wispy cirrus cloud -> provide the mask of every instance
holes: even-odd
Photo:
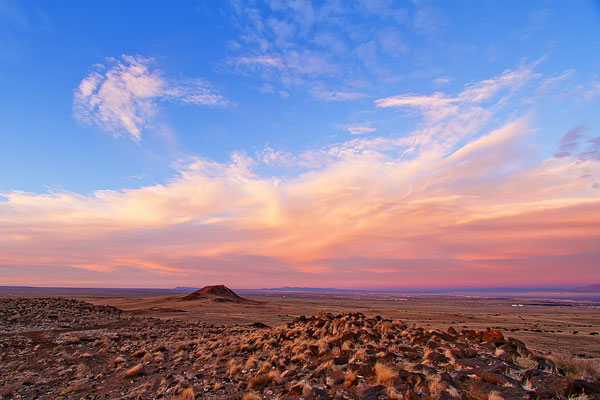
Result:
[[[249,2],[231,1],[229,13],[233,16],[233,25],[238,31],[238,36],[229,43],[230,56],[226,65],[235,73],[253,75],[263,80],[280,85],[287,91],[298,88],[311,94],[319,99],[328,101],[355,100],[364,97],[364,93],[381,84],[402,79],[398,69],[398,59],[402,57],[406,61],[412,50],[408,44],[407,35],[422,33],[432,37],[443,29],[445,19],[434,7],[417,4],[402,5],[391,2],[375,2],[358,0],[344,5],[336,2],[287,2],[267,1]],[[341,76],[345,80],[344,88],[339,87]]]
[[[165,183],[131,189],[101,190],[88,195],[60,191],[48,193],[0,192],[6,201],[0,203],[0,273],[9,278],[14,268],[52,280],[47,271],[74,274],[80,284],[118,284],[118,277],[144,276],[144,285],[166,286],[192,280],[215,284],[225,279],[236,287],[275,286],[291,282],[309,286],[328,281],[342,287],[387,287],[385,282],[405,282],[408,275],[411,286],[502,285],[518,282],[523,285],[566,284],[599,279],[597,243],[600,239],[600,158],[581,156],[580,146],[598,146],[598,141],[579,128],[556,144],[561,154],[546,156],[535,154],[527,142],[537,127],[526,111],[505,114],[498,112],[511,103],[512,89],[533,81],[538,74],[524,67],[469,86],[457,94],[396,96],[385,98],[395,107],[413,107],[424,123],[403,137],[359,137],[337,144],[294,153],[268,148],[252,156],[234,153],[229,161],[221,163],[199,158],[177,167],[178,173]],[[458,109],[441,119],[430,117],[431,110],[449,105]],[[265,167],[284,164],[292,168],[285,173],[271,174]],[[481,118],[474,126],[464,115],[473,115],[474,103]],[[565,281],[564,264],[572,266],[572,281]]]
[[[206,81],[199,79],[170,80],[165,77],[163,72],[156,67],[154,58],[124,55],[121,59],[108,58],[106,64],[95,65],[94,70],[85,77],[74,91],[73,111],[76,119],[83,122],[96,125],[116,135],[126,134],[136,141],[141,140],[143,130],[152,124],[159,110],[159,102],[171,102],[207,106],[225,106],[229,102],[222,96],[214,92]]]
[[[30,23],[19,7],[18,3],[10,0],[0,0],[0,60],[8,57],[14,48],[18,46],[19,42],[18,37],[18,33],[27,29]]]
[[[351,134],[352,135],[360,135],[368,133],[376,132],[376,128],[374,128],[368,124],[342,124],[337,126],[339,127],[339,128],[344,130]]]

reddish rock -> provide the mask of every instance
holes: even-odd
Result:
[[[498,346],[503,344],[505,343],[505,339],[501,331],[497,330],[493,329],[495,330],[489,330],[483,333],[483,342],[486,343],[492,343]]]
[[[302,384],[298,384],[293,386],[292,386],[289,391],[289,395],[294,396],[301,396],[303,392],[303,386]]]
[[[543,375],[533,376],[530,381],[533,388],[537,391],[544,392],[548,392],[557,397],[563,397],[575,392],[575,382],[569,378],[561,376],[547,374],[549,375]]]
[[[481,374],[481,376],[482,380],[489,383],[501,385],[511,385],[515,383],[516,383],[516,381],[498,373],[489,372],[485,372]]]
[[[498,400],[528,400],[530,396],[524,389],[508,387],[498,386],[488,383],[480,381],[475,381],[470,385],[469,394],[474,400],[488,400],[493,392]]]
[[[386,388],[385,386],[381,385],[376,385],[378,386],[373,386],[366,389],[360,394],[360,400],[377,400],[379,396],[379,395],[383,394]]]

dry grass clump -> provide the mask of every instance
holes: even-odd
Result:
[[[133,353],[133,357],[136,358],[141,358],[145,356],[148,352],[146,349],[140,349]]]
[[[357,381],[357,377],[355,373],[350,372],[345,374],[344,387],[349,388]]]
[[[432,394],[440,394],[447,390],[448,386],[445,382],[436,379],[429,383],[429,389]]]
[[[567,377],[574,379],[588,379],[595,380],[600,379],[600,360],[594,359],[592,360],[577,358],[567,354],[559,354],[552,355],[551,359],[552,359],[558,369],[563,371]]]
[[[228,372],[227,371],[228,376],[235,376],[241,370],[241,366],[239,365],[238,360],[234,359],[230,359],[228,363],[229,367]]]
[[[494,391],[490,393],[488,400],[504,400],[507,398],[504,396],[500,393],[496,391]]]
[[[261,397],[257,394],[253,392],[251,392],[245,394],[242,400],[261,400]]]
[[[164,362],[165,358],[163,354],[164,353],[159,352],[155,352],[157,353],[154,353],[153,361],[160,364],[160,363]]]
[[[249,383],[249,389],[260,389],[270,385],[270,384],[279,380],[279,374],[277,370],[273,370],[268,373],[258,375],[251,379]]]
[[[386,385],[392,383],[396,376],[393,370],[387,366],[379,362],[377,362],[375,366],[375,372],[377,379],[377,383]]]
[[[536,369],[538,365],[537,361],[533,360],[535,359],[520,357],[516,359],[516,363],[521,367],[527,369]]]
[[[166,352],[167,350],[166,346],[162,344],[157,346],[153,349],[153,352]]]
[[[195,396],[194,391],[192,387],[188,387],[182,391],[180,399],[183,400],[195,400]]]
[[[126,364],[126,360],[122,357],[119,356],[115,358],[112,363],[113,367],[118,367],[122,366]]]
[[[137,364],[126,372],[124,376],[126,378],[132,378],[141,375],[142,371],[142,366],[141,364]]]
[[[401,393],[403,392],[399,392],[392,386],[387,388],[387,394],[389,398],[397,400],[404,400],[405,398],[405,396]]]
[[[258,360],[253,356],[252,356],[246,361],[245,366],[245,368],[248,369],[253,368],[258,362]]]
[[[272,366],[269,362],[264,362],[261,367],[258,371],[258,374],[261,374],[267,372],[271,370]]]

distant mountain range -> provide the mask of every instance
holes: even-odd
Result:
[[[268,288],[256,289],[263,291],[290,291],[311,292],[363,292],[366,290],[337,289],[339,288],[326,288],[304,287],[298,287],[282,286],[284,287],[272,288]]]
[[[578,288],[571,290],[575,292],[588,293],[600,293],[600,284],[593,284]]]
[[[329,288],[309,287],[297,287],[287,286],[270,288],[252,289],[237,289],[235,290],[252,291],[294,292],[329,293],[347,293],[352,292],[365,293],[370,292],[393,293],[410,293],[433,294],[470,293],[511,293],[534,292],[566,292],[589,293],[600,293],[600,284],[594,284],[576,288],[568,287],[534,287],[528,288],[506,287],[484,288],[450,288],[428,289],[352,289]],[[195,287],[177,287],[173,290],[184,291],[192,291],[200,289]]]

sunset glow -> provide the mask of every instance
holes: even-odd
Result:
[[[45,54],[34,53],[47,40],[59,48],[71,33],[54,21],[53,37],[41,39],[41,27],[10,25],[13,41],[0,40],[10,50],[0,54],[0,85],[1,89],[0,134],[0,285],[115,287],[175,287],[224,283],[235,288],[294,286],[393,289],[518,286],[565,286],[600,281],[600,75],[600,20],[592,3],[552,8],[549,4],[535,31],[531,19],[540,3],[521,4],[506,29],[499,18],[494,37],[469,37],[481,24],[460,27],[450,4],[406,4],[368,13],[358,5],[339,11],[327,3],[299,8],[272,5],[222,5],[218,2],[195,10],[191,4],[180,3],[170,12],[188,14],[182,23],[202,45],[189,48],[187,59],[168,50],[168,40],[184,40],[180,28],[170,28],[117,45],[115,32],[100,40],[97,26],[68,28],[81,30],[81,44],[95,49],[70,58],[66,71],[48,70],[59,77],[42,91],[45,102],[32,101],[29,116],[24,105],[36,90],[23,81],[43,68]],[[0,15],[19,15],[28,21],[38,18],[24,4],[0,2]],[[376,32],[364,28],[360,36],[327,28],[334,23],[363,29],[366,21],[382,23]],[[589,51],[568,59],[567,39],[578,36]],[[505,57],[472,60],[492,47]],[[46,4],[49,21],[60,15],[59,5]],[[220,51],[204,43],[213,31]],[[394,10],[404,10],[401,19],[385,19]],[[19,64],[33,62],[39,66],[18,72]],[[194,28],[205,19],[211,21],[206,28]],[[576,27],[570,22],[589,14]],[[147,10],[149,21],[160,17]],[[170,39],[158,43],[159,32]],[[87,13],[82,4],[73,13]],[[455,59],[464,51],[464,64]]]

